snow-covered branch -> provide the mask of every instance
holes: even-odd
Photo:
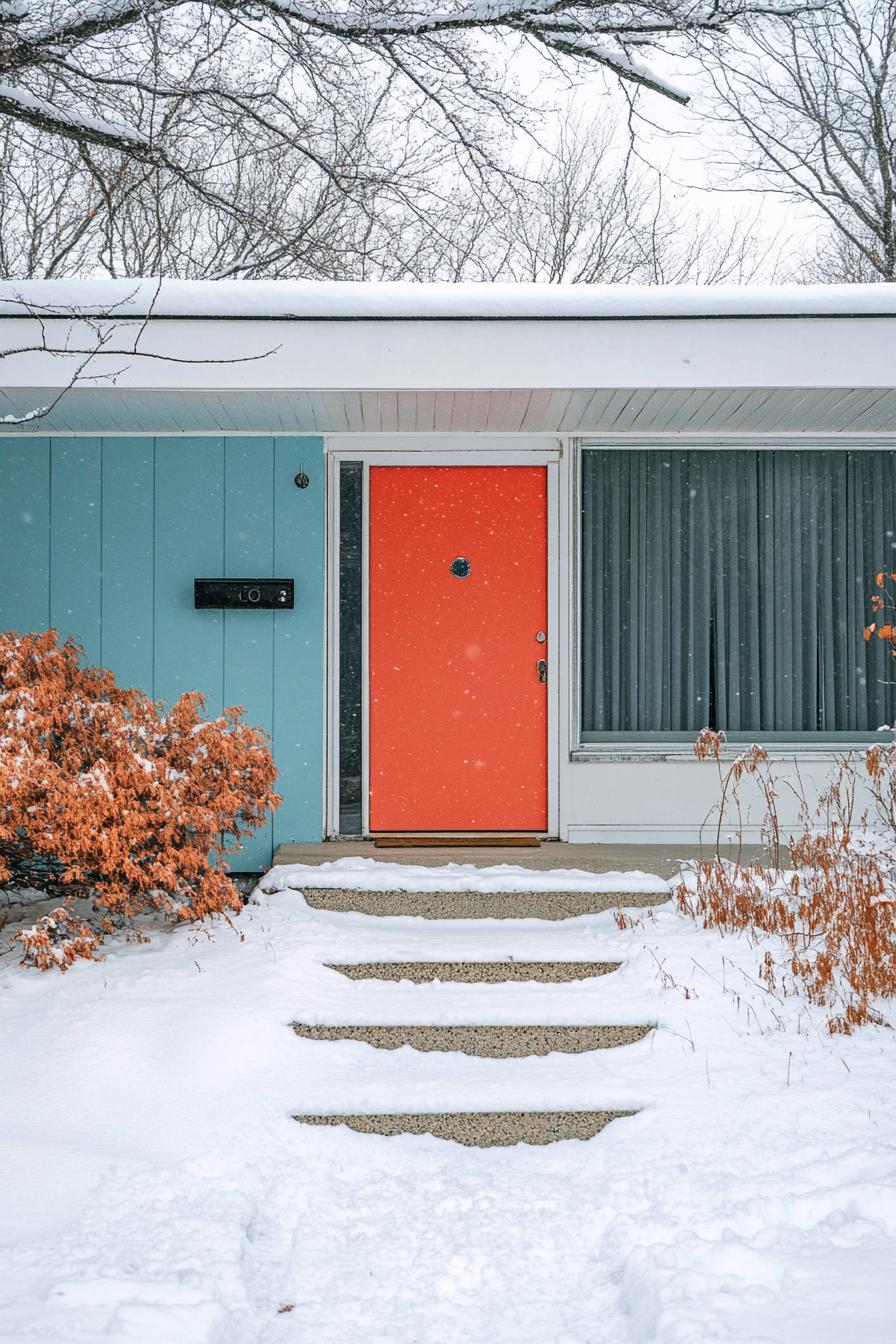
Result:
[[[23,88],[0,82],[0,114],[14,118],[37,129],[62,135],[80,142],[128,152],[142,158],[150,151],[148,138],[136,128],[119,124],[73,109],[65,109]]]
[[[249,36],[269,45],[282,59],[278,76],[265,81],[260,64],[245,81],[253,97],[269,111],[279,77],[293,77],[322,91],[331,84],[334,65],[372,56],[413,85],[408,72],[427,70],[420,82],[433,106],[444,112],[449,101],[437,84],[445,85],[457,102],[485,93],[490,73],[480,54],[464,45],[470,38],[523,39],[571,64],[608,69],[616,78],[684,103],[690,94],[668,79],[654,57],[679,52],[681,42],[719,34],[743,20],[770,16],[783,19],[817,6],[817,0],[799,4],[761,0],[486,0],[446,7],[443,0],[407,4],[400,0],[313,4],[303,0],[185,0],[92,0],[83,4],[41,0],[0,0],[0,114],[82,144],[116,150],[136,159],[201,176],[166,149],[157,114],[150,134],[120,119],[109,93],[110,66],[124,79],[129,65],[137,79],[149,30],[155,43],[167,30],[188,53],[192,46],[218,42],[221,55],[220,93],[228,93],[227,53],[245,52]],[[215,100],[192,91],[187,81],[153,91],[155,99]],[[50,98],[47,82],[57,83]]]

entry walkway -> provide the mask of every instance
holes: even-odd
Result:
[[[619,961],[574,962],[558,959],[526,963],[496,954],[493,930],[481,939],[474,958],[461,962],[443,960],[439,925],[426,918],[415,932],[421,951],[428,950],[431,960],[331,964],[331,969],[358,982],[355,1002],[359,1020],[332,1024],[296,1021],[291,1025],[298,1036],[323,1043],[358,1041],[386,1053],[409,1046],[416,1054],[479,1056],[499,1066],[505,1060],[636,1048],[653,1030],[653,1022],[614,1021],[612,996],[592,996],[590,985],[619,971]],[[455,1110],[439,1104],[440,1087],[434,1086],[431,1110],[417,1111],[302,1113],[293,1118],[307,1125],[344,1125],[361,1132],[383,1135],[428,1134],[475,1147],[511,1146],[520,1143],[543,1145],[570,1138],[589,1139],[613,1120],[634,1114],[629,1109],[541,1110],[522,1104],[517,1110]],[[386,920],[408,912],[397,894],[304,889],[306,899],[315,909],[369,912],[369,898],[376,900]],[[465,990],[472,987],[472,1001],[498,1015],[499,1021],[430,1021],[420,1007],[420,987],[426,985],[437,991],[425,997],[434,1017],[457,1010]],[[644,893],[594,893],[591,908],[663,904],[668,892]],[[524,915],[545,920],[544,949],[552,944],[551,929],[559,917],[550,893],[529,893]],[[385,1001],[375,987],[377,982],[394,984],[391,1015],[402,1016],[399,1003],[407,1008],[402,1022],[376,1020],[375,1004]],[[573,1020],[557,1022],[555,993],[563,985]],[[604,1020],[592,1021],[586,1004],[593,999]],[[532,1016],[522,1022],[499,1020],[527,1010]],[[493,914],[486,899],[478,919]],[[483,1096],[490,1093],[489,1080],[482,1074]],[[463,920],[450,925],[455,935],[465,927]],[[548,1008],[548,1021],[540,1020],[539,1005]],[[589,951],[595,942],[590,930]]]
[[[360,959],[328,962],[328,968],[355,982],[338,1016],[331,1011],[292,1022],[296,1035],[326,1051],[362,1042],[376,1053],[358,1072],[358,1101],[363,1101],[370,1076],[394,1074],[388,1055],[399,1051],[403,1070],[411,1075],[427,1070],[423,1059],[434,1056],[446,1062],[433,1070],[427,1110],[404,1108],[397,1088],[394,1108],[377,1112],[361,1109],[296,1113],[295,1120],[310,1125],[340,1125],[378,1135],[427,1134],[475,1147],[549,1144],[561,1139],[593,1137],[610,1122],[634,1113],[614,1106],[547,1110],[532,1106],[523,1089],[516,1107],[456,1109],[450,1104],[461,1056],[479,1058],[478,1085],[470,1092],[480,1104],[493,1096],[511,1061],[529,1061],[538,1070],[539,1056],[549,1074],[561,1056],[639,1050],[653,1031],[653,1020],[632,1012],[630,992],[619,1016],[609,985],[621,967],[618,958],[600,955],[618,943],[615,927],[581,923],[578,937],[571,939],[561,926],[623,907],[659,906],[670,900],[671,885],[647,873],[610,871],[607,879],[589,878],[592,890],[556,891],[542,870],[573,864],[572,849],[594,862],[594,847],[547,844],[541,849],[377,851],[371,844],[281,847],[277,859],[312,865],[322,859],[379,858],[394,889],[363,890],[371,870],[345,869],[345,886],[327,887],[334,870],[275,871],[260,882],[263,893],[292,888],[301,890],[308,907],[329,918],[346,916]],[[490,874],[463,873],[468,889],[403,892],[393,866],[400,854],[433,870],[427,882],[449,886],[459,875],[436,867],[451,862],[472,863],[474,851],[484,868],[502,859],[532,869],[531,890],[481,890],[497,879]],[[412,940],[416,956],[381,957],[382,936]],[[539,959],[513,957],[507,949],[522,937],[538,946]],[[456,956],[458,938],[469,951],[463,961]],[[560,872],[554,881],[576,882],[573,874]],[[613,862],[605,849],[602,863]]]

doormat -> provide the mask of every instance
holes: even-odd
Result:
[[[503,835],[488,835],[458,836],[391,835],[374,837],[375,848],[393,849],[398,848],[469,848],[490,847],[525,848],[540,847],[541,840],[537,836]]]

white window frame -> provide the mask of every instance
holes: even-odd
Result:
[[[810,436],[781,433],[773,435],[698,436],[667,432],[654,435],[590,435],[569,440],[568,491],[570,559],[569,706],[569,761],[599,762],[638,761],[695,761],[692,742],[671,741],[658,732],[654,741],[630,741],[621,734],[618,740],[591,742],[582,741],[582,654],[581,489],[583,449],[679,451],[739,449],[768,450],[896,451],[896,438],[889,436]],[[840,740],[820,733],[814,738],[777,739],[763,743],[773,759],[817,760],[821,757],[835,758],[847,752],[868,749],[868,739]],[[743,741],[729,743],[724,755],[733,757],[743,750]]]
[[[368,609],[369,581],[369,470],[371,465],[416,466],[476,465],[481,466],[545,465],[547,480],[548,693],[547,712],[548,826],[541,836],[556,837],[560,834],[560,721],[568,699],[569,675],[569,632],[564,610],[568,610],[567,566],[560,564],[561,516],[564,512],[565,491],[561,491],[561,471],[565,464],[565,442],[557,436],[495,435],[339,435],[324,436],[327,492],[326,593],[327,629],[325,814],[325,833],[328,840],[339,837],[339,471],[343,461],[361,461],[363,468],[362,607],[362,836],[369,836],[369,668]]]

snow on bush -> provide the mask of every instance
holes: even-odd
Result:
[[[769,990],[804,993],[811,1002],[827,1007],[830,1032],[848,1032],[867,1022],[884,1022],[882,1000],[896,998],[896,835],[892,823],[896,793],[896,743],[872,747],[859,759],[851,755],[842,758],[813,819],[803,802],[801,829],[789,838],[790,868],[784,869],[782,837],[776,806],[778,791],[766,750],[754,744],[722,771],[723,733],[703,728],[694,749],[699,759],[715,761],[721,770],[715,857],[687,866],[677,892],[678,908],[711,927],[780,936],[784,954],[766,950],[759,975]],[[749,776],[757,783],[766,808],[762,835],[770,864],[733,862],[720,858],[718,843],[727,814],[741,815],[739,785]],[[885,831],[868,833],[866,817],[853,827],[854,800],[860,771],[867,775]]]
[[[110,671],[83,665],[81,647],[52,630],[38,634],[0,633],[0,888],[33,888],[61,898],[61,905],[18,936],[24,948],[23,964],[66,969],[77,957],[91,958],[105,935],[126,926],[134,916],[153,910],[174,921],[192,920],[240,906],[221,856],[266,820],[267,811],[281,802],[273,790],[276,774],[266,734],[241,722],[241,709],[229,708],[212,720],[203,719],[204,699],[198,692],[187,692],[168,710],[139,690],[119,687]],[[86,916],[75,915],[72,903],[77,896],[93,902]]]

